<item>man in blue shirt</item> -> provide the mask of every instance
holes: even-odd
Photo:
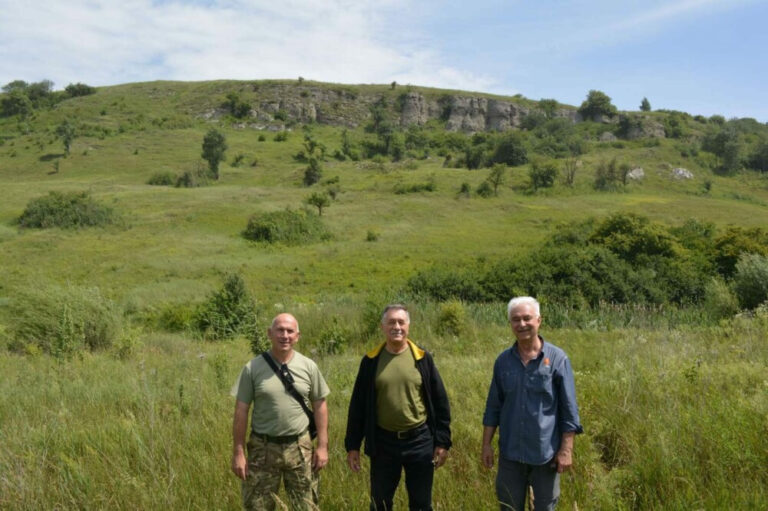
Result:
[[[539,303],[532,297],[516,297],[509,302],[507,312],[511,327],[516,338],[515,344],[501,353],[495,362],[483,420],[482,462],[488,468],[493,468],[494,452],[491,442],[498,427],[499,431],[499,468],[496,481],[496,491],[502,510],[524,511],[528,485],[532,486],[535,510],[554,510],[559,497],[559,474],[571,469],[574,436],[582,431],[577,407],[573,374],[568,357],[563,350],[545,341],[537,334],[541,323]]]

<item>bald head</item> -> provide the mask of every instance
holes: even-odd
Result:
[[[272,321],[270,329],[274,329],[277,324],[283,322],[292,322],[295,328],[296,332],[299,332],[299,327],[298,322],[292,314],[288,313],[281,313],[276,316]]]

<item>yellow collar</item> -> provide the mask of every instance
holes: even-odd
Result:
[[[424,357],[425,353],[422,349],[417,346],[414,342],[409,339],[407,339],[408,344],[413,354],[415,360],[419,360]],[[386,341],[380,344],[373,349],[366,353],[367,357],[372,359],[377,357],[385,346],[386,345]]]

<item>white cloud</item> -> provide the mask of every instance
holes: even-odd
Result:
[[[216,2],[153,2],[149,0],[102,1],[74,0],[66,2],[43,0],[34,3],[0,0],[0,57],[0,82],[5,83],[14,79],[33,81],[49,78],[59,87],[78,81],[100,85],[160,79],[184,80],[286,78],[301,76],[318,80],[351,83],[385,83],[390,81],[459,88],[484,89],[493,84],[491,79],[450,67],[437,52],[428,48],[415,51],[386,30],[392,13],[407,7],[406,0],[323,0],[287,0],[280,2],[231,0]]]

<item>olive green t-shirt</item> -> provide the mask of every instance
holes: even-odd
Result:
[[[261,355],[247,362],[231,392],[237,400],[246,403],[253,403],[251,423],[252,430],[266,435],[281,436],[299,434],[308,429],[309,419],[299,403],[286,391],[282,382]],[[294,378],[294,386],[311,409],[313,402],[326,398],[330,391],[315,362],[295,351],[292,358],[287,365]]]
[[[420,425],[426,421],[427,416],[424,398],[422,391],[422,379],[411,349],[407,349],[395,356],[386,350],[382,349],[377,366],[375,381],[377,416],[377,426],[389,431],[404,431]]]

